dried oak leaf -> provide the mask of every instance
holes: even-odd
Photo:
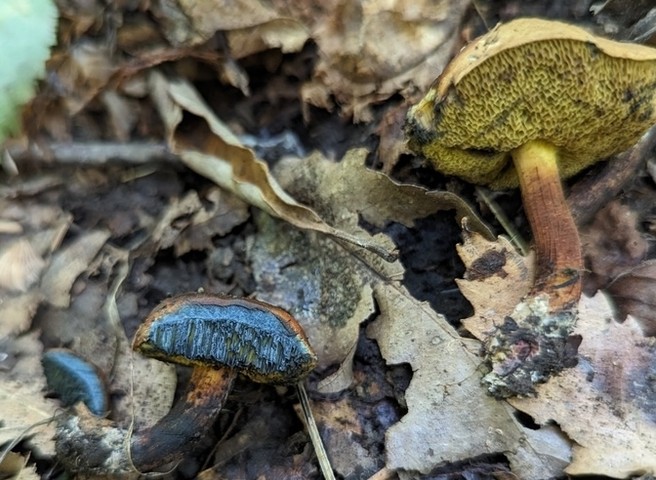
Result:
[[[546,426],[555,424],[574,441],[571,464],[564,470],[570,474],[606,475],[621,478],[636,474],[656,471],[656,457],[652,454],[656,448],[656,417],[653,412],[656,387],[656,372],[653,360],[656,349],[654,340],[643,337],[634,319],[630,317],[621,325],[612,320],[613,312],[605,296],[600,293],[593,298],[581,297],[578,321],[574,334],[581,337],[578,365],[563,371],[548,382],[536,387],[536,398],[515,398],[507,401],[510,405],[532,416],[539,425]],[[527,293],[532,283],[533,262],[520,256],[504,238],[492,243],[475,234],[466,233],[464,245],[457,248],[468,270],[463,280],[457,280],[462,292],[473,303],[475,315],[462,322],[478,338],[484,339],[514,308],[519,299]]]
[[[259,297],[288,309],[302,322],[319,356],[322,367],[344,361],[356,343],[359,324],[373,312],[370,284],[381,279],[402,278],[403,270],[400,264],[383,262],[368,253],[349,248],[328,238],[292,230],[267,218],[256,216],[259,231],[249,252]],[[447,192],[430,192],[420,187],[398,184],[382,173],[371,170],[365,166],[366,150],[356,149],[347,153],[341,162],[334,162],[317,153],[305,159],[288,157],[278,163],[275,172],[284,188],[313,207],[321,216],[340,229],[360,238],[367,238],[371,235],[360,226],[361,219],[382,228],[388,221],[397,221],[411,227],[418,219],[442,209],[454,209],[459,216],[472,216],[472,224],[477,221],[470,206],[457,195]],[[392,246],[390,240],[379,234],[374,237],[379,244]],[[487,233],[483,223],[478,220],[477,226]],[[338,383],[344,387],[347,381],[343,379]]]
[[[383,357],[391,364],[409,363],[413,370],[413,378],[405,393],[409,413],[386,432],[387,467],[394,469],[427,473],[444,462],[456,462],[487,454],[504,453],[510,461],[512,470],[519,478],[550,478],[559,475],[569,459],[570,451],[569,443],[554,429],[534,431],[522,427],[515,418],[509,406],[488,396],[480,383],[479,360],[470,350],[478,350],[478,343],[462,339],[452,327],[426,304],[413,299],[401,288],[380,284],[375,287],[376,299],[380,309],[380,316],[368,329],[367,333],[378,341]]]
[[[306,283],[309,273],[304,275],[303,264],[313,265],[307,258],[324,258],[323,264],[314,262],[314,271],[333,265],[336,269],[326,271],[332,279],[341,284],[340,272],[350,270],[347,288],[336,288],[333,301],[343,304],[350,302],[356,293],[363,299],[368,294],[362,285],[372,287],[382,313],[370,331],[377,339],[384,357],[390,363],[411,363],[415,372],[406,396],[410,413],[388,431],[387,448],[388,468],[428,472],[445,460],[457,461],[492,452],[507,452],[516,470],[536,478],[547,477],[561,471],[566,462],[561,458],[569,454],[569,448],[557,432],[545,430],[535,434],[519,425],[506,405],[498,403],[486,396],[477,379],[478,360],[470,354],[453,328],[429,307],[415,300],[397,283],[403,271],[366,252],[329,238],[304,238],[314,234],[303,232],[303,242],[289,239],[300,235],[260,219],[258,236],[264,235],[260,249],[267,247],[272,251],[254,263],[259,285],[273,291],[290,274],[289,293],[282,300],[296,306],[295,315],[320,316],[321,312],[316,310],[303,311],[302,305],[319,304],[305,301],[305,294],[299,295],[299,285]],[[393,220],[411,227],[416,220],[442,209],[456,209],[462,217],[473,213],[467,204],[454,195],[443,192],[429,192],[422,188],[398,184],[385,175],[365,168],[366,150],[352,150],[337,164],[316,153],[306,159],[286,158],[277,165],[276,174],[285,188],[307,203],[340,228],[356,234],[363,233],[360,221],[381,226]],[[357,325],[368,316],[368,310],[362,310],[356,318],[349,318],[348,324]],[[331,297],[333,283],[324,279],[317,287],[326,286],[325,295]],[[467,412],[476,412],[478,419],[474,423],[463,406]]]

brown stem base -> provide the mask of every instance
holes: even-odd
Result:
[[[67,415],[59,421],[56,439],[58,457],[70,471],[98,475],[117,475],[151,471],[156,468],[179,461],[194,447],[217,417],[237,375],[234,370],[225,368],[196,367],[193,371],[185,398],[178,402],[171,411],[151,427],[131,434],[127,430],[117,427],[110,421],[91,415],[83,406],[77,408],[73,415]]]
[[[512,314],[506,318],[484,342],[484,348],[491,370],[482,380],[491,395],[500,398],[515,396],[531,396],[536,394],[535,385],[546,381],[554,375],[567,368],[575,366],[577,362],[577,349],[581,339],[571,336],[578,310],[574,307],[556,312],[548,312],[549,297],[545,294],[528,297],[518,304]]]

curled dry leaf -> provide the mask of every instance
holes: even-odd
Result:
[[[298,228],[318,231],[370,250],[389,260],[394,259],[394,254],[373,240],[361,238],[335,228],[327,224],[312,210],[298,203],[285,192],[271,175],[266,164],[257,158],[251,150],[244,147],[226,125],[217,118],[190,84],[181,80],[170,80],[157,73],[151,74],[153,98],[166,125],[172,150],[177,153],[188,167],[253,205],[276,217],[281,218]],[[182,131],[182,117],[185,112],[193,114],[198,121],[191,134]]]
[[[46,300],[53,306],[66,307],[70,304],[70,291],[75,281],[81,273],[85,272],[97,254],[109,237],[109,232],[102,230],[84,232],[69,245],[62,248],[54,255],[42,278],[41,289]]]

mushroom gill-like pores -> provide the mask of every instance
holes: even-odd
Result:
[[[186,394],[164,417],[151,427],[130,433],[106,420],[86,415],[82,412],[66,417],[59,423],[56,441],[58,457],[70,470],[88,474],[124,474],[132,472],[146,472],[179,460],[196,445],[217,417],[238,373],[242,373],[256,382],[274,384],[296,384],[314,368],[317,359],[301,327],[293,317],[283,310],[259,301],[206,294],[183,294],[164,301],[152,311],[135,334],[133,345],[135,350],[146,356],[193,367]]]
[[[567,342],[577,316],[576,307],[581,293],[582,257],[578,231],[565,200],[561,182],[596,162],[628,148],[655,122],[656,50],[645,46],[618,42],[595,36],[580,28],[559,22],[537,19],[519,19],[499,26],[465,47],[448,65],[421,101],[409,110],[406,126],[409,147],[429,160],[437,171],[496,189],[520,187],[525,211],[532,230],[537,261],[534,285],[526,298],[485,344],[492,371],[484,378],[492,394],[502,396],[533,393],[533,384],[572,364],[572,351]]]

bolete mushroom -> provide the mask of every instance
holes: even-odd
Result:
[[[503,24],[469,44],[451,61],[421,101],[409,110],[406,127],[410,148],[428,159],[436,170],[496,189],[520,187],[525,211],[532,230],[537,261],[534,285],[526,298],[486,344],[493,371],[484,378],[492,393],[501,396],[532,393],[534,383],[546,380],[553,373],[571,364],[571,351],[565,343],[576,321],[576,308],[581,292],[581,275],[584,268],[578,231],[565,200],[561,182],[596,162],[628,148],[656,121],[654,94],[656,86],[656,49],[634,44],[613,41],[593,35],[583,29],[560,22],[526,18]]]
[[[59,457],[71,471],[93,474],[120,474],[132,472],[145,472],[181,459],[191,449],[209,428],[219,413],[238,373],[242,373],[258,383],[295,384],[315,367],[316,357],[300,325],[290,314],[279,308],[260,301],[194,293],[180,295],[164,301],[149,314],[134,336],[133,348],[146,356],[193,367],[186,394],[168,413],[153,426],[130,434],[108,421],[85,415],[81,412],[63,419],[59,424],[56,442]]]

